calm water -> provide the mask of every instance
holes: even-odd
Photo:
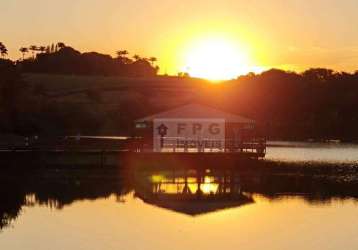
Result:
[[[0,249],[28,250],[69,249],[164,249],[286,249],[358,249],[358,232],[358,189],[327,184],[307,177],[245,175],[239,172],[213,169],[180,169],[174,172],[160,169],[152,170],[145,169],[131,170],[109,170],[106,174],[101,170],[40,170],[20,177],[10,173],[4,173],[0,185]],[[358,161],[358,147],[353,145],[291,144],[280,147],[270,147],[267,154],[270,159],[303,161],[352,162]]]
[[[266,159],[282,161],[307,162],[323,162],[346,163],[358,163],[358,144],[336,143],[316,143],[294,142],[269,142],[269,147],[267,148],[267,152]]]
[[[197,217],[191,217],[184,214],[176,213],[149,205],[140,200],[135,198],[130,194],[124,198],[126,203],[118,202],[117,198],[113,196],[92,201],[77,201],[59,210],[44,206],[25,207],[20,216],[9,228],[3,231],[0,236],[0,249],[35,249],[39,250],[56,249],[192,249],[357,249],[358,245],[357,231],[358,227],[357,204],[354,200],[334,201],[329,204],[310,204],[299,198],[290,198],[271,202],[264,199],[255,198],[255,203],[242,207],[229,209]]]

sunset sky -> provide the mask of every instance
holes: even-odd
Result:
[[[116,50],[127,49],[133,54],[139,54],[145,56],[157,56],[162,73],[175,74],[179,71],[185,70],[202,61],[200,57],[204,53],[209,58],[226,61],[226,57],[218,57],[217,54],[233,53],[236,57],[229,60],[240,73],[274,67],[300,71],[310,67],[328,67],[337,70],[353,71],[358,69],[358,0],[313,0],[309,1],[293,0],[251,0],[223,0],[219,1],[203,0],[138,0],[134,1],[112,0],[63,0],[59,1],[43,0],[2,0],[0,12],[1,27],[0,32],[0,40],[9,48],[9,56],[14,59],[20,58],[19,46],[46,45],[54,42],[61,41],[82,51],[96,51],[114,55]],[[225,44],[216,50],[214,44]],[[198,53],[195,58],[189,58],[193,52]],[[211,56],[205,53],[214,48]],[[208,49],[200,51],[205,45]]]

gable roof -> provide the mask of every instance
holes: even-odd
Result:
[[[205,199],[199,200],[161,200],[155,199],[151,200],[143,199],[145,203],[153,205],[157,207],[162,208],[191,216],[198,216],[219,211],[222,210],[241,207],[255,202],[250,198],[242,199],[222,200]]]
[[[152,121],[155,119],[174,119],[172,118],[179,119],[225,119],[226,122],[237,123],[255,123],[255,121],[251,119],[241,116],[224,112],[223,111],[206,106],[197,104],[189,104],[174,109],[156,114],[139,119],[134,122],[145,122]]]

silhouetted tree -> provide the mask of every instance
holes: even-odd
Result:
[[[116,52],[117,56],[117,60],[121,63],[124,64],[128,64],[132,63],[132,60],[127,57],[129,54],[130,53],[126,50],[120,50]]]
[[[60,49],[62,49],[66,47],[65,43],[61,42],[58,42],[57,44],[57,48]]]
[[[120,50],[116,52],[118,58],[125,57],[130,53],[126,50]]]
[[[32,53],[32,57],[35,58],[35,52],[39,51],[38,50],[38,47],[35,45],[31,45],[29,48],[30,51],[31,49]]]
[[[138,61],[142,59],[139,55],[138,56],[137,54],[133,56],[133,59],[136,61]]]
[[[3,58],[8,54],[8,51],[5,45],[1,42],[0,43],[0,53]]]
[[[22,53],[23,61],[25,59],[25,55],[29,52],[29,49],[25,47],[22,47],[18,50]]]
[[[307,79],[307,80],[323,82],[329,81],[335,77],[335,73],[333,70],[321,68],[314,68],[305,71],[302,73],[303,77]]]
[[[46,51],[46,46],[39,46],[38,49],[41,53],[45,53]]]
[[[151,62],[152,66],[153,66],[156,61],[157,63],[157,58],[155,57],[150,57],[148,60]]]

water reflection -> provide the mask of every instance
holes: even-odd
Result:
[[[354,182],[342,182],[314,175],[270,173],[261,171],[246,171],[219,167],[215,168],[152,169],[130,168],[86,169],[82,168],[76,169],[44,169],[33,172],[25,172],[20,175],[15,171],[6,171],[1,175],[0,188],[0,229],[4,229],[20,216],[23,208],[40,205],[59,210],[77,201],[84,200],[92,200],[116,196],[117,202],[125,202],[125,197],[132,193],[137,198],[152,206],[170,211],[193,216],[198,216],[230,208],[237,208],[258,202],[258,197],[264,197],[270,200],[276,200],[294,196],[299,196],[311,205],[328,204],[333,200],[340,199],[356,199],[358,195],[358,184]]]
[[[7,226],[20,215],[23,207],[28,207],[40,205],[59,210],[79,200],[93,200],[101,198],[106,198],[115,194],[120,202],[122,196],[129,193],[131,188],[122,177],[117,170],[89,169],[44,169],[31,172],[26,172],[10,171],[8,170],[1,175],[0,188],[0,229]]]
[[[203,214],[223,209],[241,206],[247,204],[252,203],[253,199],[247,194],[243,194],[239,178],[236,171],[228,173],[224,171],[205,169],[182,169],[184,170],[160,171],[154,173],[150,171],[146,172],[142,172],[140,176],[136,180],[136,195],[147,203],[170,210],[194,216]]]
[[[358,144],[340,143],[319,143],[297,142],[281,142],[277,141],[275,142],[268,142],[267,152],[265,158],[271,160],[279,161],[296,162],[313,162],[336,163],[358,163]]]

